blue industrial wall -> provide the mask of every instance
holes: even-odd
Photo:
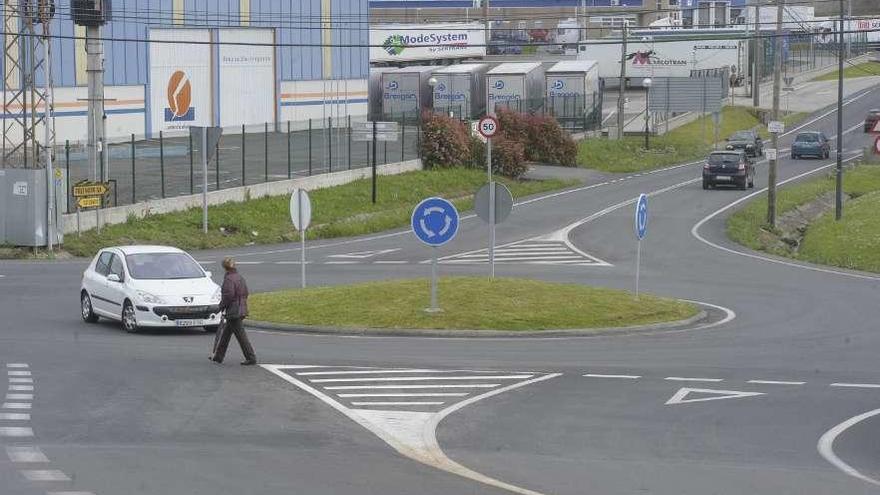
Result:
[[[281,46],[278,51],[280,80],[322,80],[321,20],[321,0],[250,0],[250,27],[276,28],[276,39],[281,44],[313,46]],[[149,69],[147,65],[148,45],[142,42],[122,41],[128,39],[147,40],[149,28],[172,27],[173,0],[113,0],[113,20],[105,26],[104,37],[119,39],[105,42],[105,83],[109,85],[142,85],[147,83]],[[337,47],[333,49],[333,78],[363,79],[368,77],[369,66],[368,41],[368,0],[332,0],[333,30],[333,44],[360,44],[364,47]],[[53,40],[53,62],[54,78],[56,86],[76,86],[76,55],[73,23],[70,17],[70,0],[56,0],[56,17],[52,22],[52,33],[65,38]],[[240,25],[240,0],[185,0],[184,26],[209,27],[236,27]],[[4,57],[0,57],[0,74],[3,70]]]
[[[450,8],[473,7],[474,3],[472,0],[370,0],[370,8]],[[491,0],[490,6],[507,8],[518,7],[578,7],[582,5],[581,0]],[[586,0],[587,7],[611,7],[611,0]],[[631,7],[642,7],[645,0],[620,0],[620,6]]]

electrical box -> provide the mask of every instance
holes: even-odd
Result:
[[[90,27],[95,27],[104,25],[111,18],[111,0],[72,0],[71,5],[71,15],[75,24]]]
[[[46,169],[8,169],[0,169],[0,244],[34,247],[45,246],[48,241],[48,193]],[[63,212],[67,199],[63,172],[59,169],[55,169],[54,182],[55,197],[53,202],[56,236],[53,243],[60,244],[63,240]]]

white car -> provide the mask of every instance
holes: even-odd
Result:
[[[101,317],[121,322],[126,331],[133,333],[142,327],[203,327],[207,332],[216,331],[221,319],[219,305],[221,298],[221,288],[211,279],[211,273],[206,271],[187,253],[177,248],[158,246],[121,246],[102,249],[95,257],[83,274],[80,297],[81,301],[81,315],[84,321],[94,323]]]

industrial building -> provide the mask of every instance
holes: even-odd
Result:
[[[328,106],[334,106],[334,115],[365,115],[367,111],[367,82],[369,70],[368,0],[113,0],[110,20],[103,26],[107,139],[186,129],[192,125],[235,126],[304,120],[329,115]],[[71,0],[57,0],[51,30],[55,38],[51,44],[57,142],[86,140],[87,82],[85,28],[74,25],[71,15]],[[22,52],[14,47],[6,52],[1,63],[8,89],[22,80],[17,63]]]

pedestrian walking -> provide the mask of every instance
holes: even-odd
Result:
[[[214,351],[209,358],[216,363],[222,363],[226,353],[231,337],[233,333],[238,341],[245,359],[241,365],[256,365],[256,355],[244,329],[242,322],[248,315],[247,299],[249,294],[245,279],[238,273],[234,259],[230,257],[225,257],[222,263],[225,273],[221,291],[220,310],[225,312],[224,324],[221,325],[219,338],[216,342]]]

